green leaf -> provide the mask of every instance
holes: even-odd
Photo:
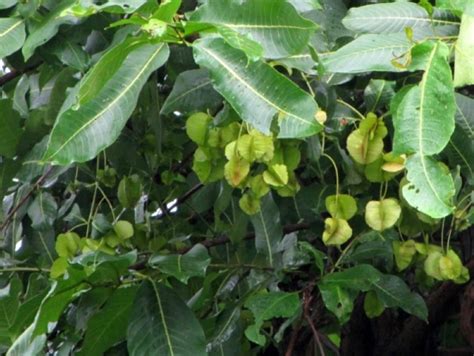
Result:
[[[257,251],[261,253],[267,257],[270,266],[273,266],[274,260],[273,255],[276,251],[279,243],[283,236],[283,232],[280,217],[280,212],[270,193],[268,195],[262,198],[260,211],[256,214],[251,216],[251,221],[255,231],[255,244]]]
[[[28,215],[31,219],[33,228],[39,230],[43,229],[48,228],[52,226],[57,216],[57,211],[58,207],[56,202],[53,196],[49,193],[40,191],[34,200],[28,208]]]
[[[12,107],[12,103],[7,100],[0,100],[0,110],[1,114],[0,121],[0,156],[4,156],[9,158],[13,158],[16,154],[16,150],[23,132],[20,126],[21,120],[20,116]]]
[[[160,113],[164,115],[168,115],[176,111],[183,115],[187,115],[196,112],[206,112],[207,110],[214,111],[221,103],[221,96],[213,89],[212,82],[206,69],[197,69],[183,72],[177,77],[171,92],[163,104]]]
[[[376,201],[371,201],[366,205],[365,218],[366,223],[374,230],[379,231],[383,231],[392,227],[396,223],[399,218],[401,214],[401,208],[397,200],[392,198]]]
[[[68,12],[75,4],[76,0],[62,0],[52,9],[50,13],[40,20],[40,22],[29,28],[30,32],[22,48],[22,52],[25,60],[28,60],[33,54],[36,48],[44,44],[57,34],[60,26],[64,24],[73,24],[77,19]]]
[[[65,165],[75,161],[83,162],[93,158],[102,150],[112,144],[118,137],[125,124],[135,107],[140,91],[150,74],[165,62],[169,55],[168,47],[164,44],[147,44],[139,47],[130,53],[117,71],[101,90],[96,97],[82,105],[76,110],[72,107],[60,113],[51,133],[44,159],[53,163]]]
[[[410,205],[433,218],[442,218],[452,213],[453,209],[453,204],[452,200],[455,193],[454,183],[448,168],[442,163],[436,161],[432,158],[417,154],[408,158],[406,163],[408,184],[404,185],[402,190],[403,196]]]
[[[240,307],[227,308],[219,317],[218,316],[214,333],[210,338],[206,348],[210,352],[219,352],[220,355],[226,355],[225,351],[221,352],[223,348],[227,344],[232,343],[233,339],[237,339],[237,343],[240,348],[241,336],[241,332]],[[234,351],[236,349],[231,349]]]
[[[354,305],[354,300],[358,293],[352,290],[344,289],[337,285],[318,283],[318,287],[320,291],[324,304],[328,310],[330,310],[338,319],[341,325],[345,324],[350,318]]]
[[[454,83],[455,88],[474,84],[474,36],[472,35],[474,32],[474,4],[469,5],[467,5],[462,17],[461,25],[457,42],[455,48],[455,60]]]
[[[377,295],[374,291],[370,291],[366,293],[364,300],[364,310],[368,318],[373,318],[377,317],[381,315],[385,309],[384,305],[377,296]]]
[[[422,156],[437,154],[447,145],[455,127],[454,118],[456,106],[452,81],[451,69],[448,61],[449,49],[443,42],[426,42],[415,47],[414,51],[420,53],[420,60],[423,64],[424,73],[422,80],[418,86],[411,87],[404,95],[396,109],[396,114],[393,121],[395,129],[393,150],[395,154],[410,153],[418,153]]]
[[[244,52],[248,58],[252,61],[257,61],[263,57],[263,50],[262,46],[258,43],[252,40],[248,35],[240,33],[228,27],[224,26],[217,26],[217,31],[225,40],[229,45],[235,48]]]
[[[246,300],[244,306],[252,311],[255,319],[255,323],[249,326],[245,331],[246,338],[263,346],[266,339],[260,333],[260,329],[264,321],[277,317],[284,318],[288,318],[297,313],[300,308],[300,301],[297,293],[274,292],[263,294],[255,294]]]
[[[395,307],[399,307],[408,313],[414,315],[427,322],[428,312],[427,307],[423,299],[419,294],[411,292],[405,282],[399,277],[391,275],[384,275],[378,280],[373,282],[373,288],[377,295],[377,296],[384,306],[390,308]]]
[[[0,289],[0,343],[8,345],[11,343],[10,334],[10,330],[14,323],[17,313],[19,306],[19,297],[22,290],[22,286],[20,280],[17,278],[13,278],[9,284],[4,287]]]
[[[127,332],[127,347],[131,356],[156,354],[166,356],[187,356],[191,354],[197,356],[206,356],[206,342],[203,330],[193,313],[181,299],[171,289],[153,281],[145,281],[141,286],[138,292],[132,310]]]
[[[78,252],[81,247],[81,243],[79,235],[73,232],[68,232],[63,234],[59,234],[56,239],[55,247],[56,253],[57,251],[58,256],[63,257],[70,258],[74,256]]]
[[[312,135],[320,131],[321,127],[314,118],[318,106],[311,96],[303,91],[288,79],[263,62],[257,62],[247,63],[244,53],[229,46],[222,39],[206,38],[193,43],[195,60],[198,64],[209,69],[216,88],[227,100],[243,119],[265,134],[269,134],[272,121],[277,114],[280,127],[279,138],[305,137]]]
[[[15,341],[6,354],[8,356],[40,355],[44,350],[44,346],[46,342],[47,338],[46,334],[35,336],[34,337],[33,332],[34,324],[31,324]]]
[[[282,0],[249,0],[241,3],[230,0],[208,0],[206,4],[202,6],[192,15],[190,20],[229,28],[249,37],[263,46],[265,58],[282,58],[302,52],[308,44],[310,37],[316,27],[314,23],[301,17],[292,6]]]
[[[211,259],[206,248],[202,244],[197,244],[189,251],[183,255],[165,255],[155,254],[150,257],[149,262],[151,266],[159,269],[161,273],[170,275],[182,282],[186,284],[191,277],[204,277],[207,269],[211,261]]]
[[[57,322],[60,316],[68,304],[77,297],[80,293],[84,291],[86,287],[84,283],[85,276],[85,272],[70,268],[67,273],[68,273],[67,280],[66,278],[58,281],[54,281],[50,290],[43,300],[33,323],[34,327],[33,328],[32,337],[39,336],[48,332],[48,324],[51,322]]]
[[[120,203],[124,208],[134,208],[140,199],[142,192],[142,186],[138,176],[137,175],[133,175],[129,177],[124,177],[120,182],[118,188],[117,196]]]
[[[357,204],[355,200],[352,196],[344,194],[337,195],[331,195],[326,198],[325,202],[326,208],[330,215],[334,218],[340,218],[345,220],[349,220],[356,214],[357,210]]]
[[[457,109],[455,117],[456,124],[463,130],[465,134],[469,136],[470,140],[474,140],[474,99],[470,98],[471,97],[465,96],[457,93],[455,94]]]
[[[11,17],[9,18],[0,18],[0,59],[6,57],[15,52],[21,48],[25,40],[25,27],[24,20],[16,18]]]
[[[380,280],[383,274],[370,265],[364,264],[360,264],[340,272],[336,272],[328,274],[323,278],[321,284],[331,286],[338,286],[342,288],[346,288],[361,291],[367,291],[371,289],[372,284]]]
[[[0,9],[5,9],[13,6],[17,4],[18,0],[0,0]]]
[[[358,37],[353,41],[334,52],[325,54],[326,53],[319,54],[325,70],[331,73],[360,73],[372,71],[379,72],[379,71],[398,72],[402,71],[401,67],[393,65],[393,61],[404,63],[407,61],[407,56],[412,45],[411,44],[404,33],[378,35],[372,34],[365,34]]]
[[[412,29],[416,38],[422,38],[428,36],[445,36],[456,35],[459,28],[459,23],[456,17],[448,11],[435,9],[431,17],[425,9],[417,4],[408,2],[397,2],[393,3],[376,4],[351,8],[348,12],[347,16],[343,19],[343,24],[349,29],[355,32],[362,33],[392,33],[403,32],[408,28]]]
[[[117,289],[107,301],[102,309],[91,317],[88,322],[82,347],[78,355],[89,356],[99,356],[115,344],[125,338],[127,329],[127,325],[134,299],[138,288],[134,286],[130,287],[122,288]]]
[[[364,98],[366,105],[367,109],[371,112],[375,112],[377,108],[383,107],[389,103],[395,94],[395,81],[390,81],[378,79],[371,79],[364,91]]]

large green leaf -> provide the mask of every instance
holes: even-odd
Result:
[[[262,198],[260,211],[250,217],[255,231],[255,244],[257,251],[265,255],[269,262],[270,266],[273,266],[273,255],[277,248],[277,246],[283,236],[283,233],[280,218],[280,213],[278,207],[273,200],[271,194],[269,194],[263,198]]]
[[[333,73],[359,73],[373,71],[378,71],[399,72],[403,70],[400,66],[394,66],[393,61],[403,64],[407,61],[408,52],[412,45],[404,33],[397,33],[393,34],[365,34],[360,36],[348,44],[342,47],[335,52],[319,54],[326,71]]]
[[[431,17],[426,10],[418,4],[407,2],[397,2],[395,3],[376,4],[352,8],[349,11],[347,15],[343,20],[343,24],[349,29],[355,32],[362,33],[387,33],[404,32],[406,28],[411,28],[414,32],[415,37],[434,36],[444,36],[455,35],[459,29],[459,22],[456,17],[448,11],[444,10],[435,9]]]
[[[448,168],[443,164],[430,157],[415,154],[407,159],[406,166],[408,183],[402,188],[403,196],[409,204],[424,213],[434,218],[442,218],[452,213],[453,209],[452,199],[454,195],[455,191],[454,183]]]
[[[88,322],[82,348],[78,355],[91,356],[99,356],[116,343],[123,339],[126,334],[127,325],[132,305],[137,291],[136,287],[118,288],[107,301],[102,309],[91,318]]]
[[[247,327],[244,334],[252,341],[263,346],[265,342],[265,337],[260,334],[260,329],[264,321],[277,317],[284,317],[289,318],[296,314],[300,307],[300,301],[297,293],[273,292],[263,294],[255,294],[245,301],[245,307],[251,310],[255,318],[255,323]]]
[[[206,4],[202,6],[192,15],[190,20],[229,28],[245,35],[249,35],[253,40],[261,44],[264,49],[264,56],[268,58],[281,58],[300,53],[307,47],[310,37],[316,27],[314,23],[301,17],[291,5],[282,0],[248,0],[242,3],[232,0],[208,0]]]
[[[321,281],[321,285],[334,286],[338,286],[344,288],[352,289],[360,291],[366,291],[370,289],[372,284],[380,280],[382,273],[370,265],[366,264],[361,264],[339,272],[331,273],[325,276]]]
[[[3,9],[8,8],[14,6],[18,1],[19,0],[0,0],[0,9]]]
[[[182,72],[177,78],[171,92],[162,106],[160,113],[166,115],[176,111],[185,116],[197,111],[205,112],[210,109],[215,110],[221,103],[221,96],[213,89],[211,80],[206,69],[199,69]]]
[[[244,53],[229,46],[222,39],[209,38],[194,42],[194,54],[196,62],[202,66],[208,68],[216,88],[227,100],[242,118],[267,135],[273,119],[278,115],[278,120],[280,127],[279,137],[285,138],[310,136],[320,131],[321,127],[314,117],[318,107],[316,103],[311,96],[303,91],[288,79],[263,62],[248,62]]]
[[[8,356],[40,355],[44,351],[43,349],[47,338],[46,334],[42,334],[37,336],[33,336],[33,332],[34,324],[31,324],[14,342],[6,354]]]
[[[393,121],[395,129],[394,140],[394,152],[398,154],[419,152],[420,156],[438,154],[447,145],[455,127],[454,119],[456,107],[450,66],[448,60],[449,50],[447,46],[440,42],[425,42],[413,50],[420,54],[418,58],[425,71],[419,85],[411,87],[404,95],[396,109],[396,114]]]
[[[193,355],[197,356],[206,355],[206,340],[201,326],[192,312],[180,298],[170,288],[152,281],[145,281],[137,293],[128,327],[127,336],[128,350],[131,356],[144,355],[183,356]]]
[[[19,296],[21,292],[22,288],[20,280],[17,278],[13,278],[11,282],[4,287],[0,289],[0,344],[5,344],[9,345],[11,343],[10,334],[10,330],[14,323],[17,313],[19,305]]]
[[[391,275],[383,275],[381,279],[373,283],[373,290],[376,292],[377,296],[384,306],[390,308],[395,307],[399,307],[408,313],[414,315],[427,322],[428,312],[427,307],[423,299],[419,294],[411,292],[405,282],[399,277]]]
[[[189,278],[196,276],[204,277],[208,266],[211,260],[206,248],[202,244],[197,244],[189,251],[183,255],[180,254],[176,255],[163,255],[155,254],[150,257],[149,264],[159,269],[161,273],[169,274],[184,283],[188,282]]]
[[[9,158],[13,158],[16,154],[16,149],[18,145],[23,131],[22,131],[20,127],[21,119],[19,114],[13,109],[11,101],[5,100],[0,100],[0,114],[1,112],[0,121],[0,156],[4,156]]]
[[[36,48],[44,44],[56,35],[61,25],[74,23],[77,19],[68,11],[76,2],[75,0],[62,0],[53,8],[49,14],[48,14],[37,23],[33,22],[29,27],[29,34],[22,48],[22,52],[25,60],[28,60],[33,54]]]
[[[474,84],[474,35],[473,37],[474,29],[474,2],[469,5],[467,5],[462,17],[462,20],[458,39],[455,48],[455,68],[454,83],[455,87],[460,87]]]
[[[83,282],[85,278],[85,272],[74,269],[69,269],[67,277],[58,281],[54,281],[50,290],[43,300],[33,322],[33,330],[32,337],[39,336],[48,332],[48,324],[52,322],[57,322],[60,316],[68,304],[82,293],[86,289],[86,285]]]
[[[146,44],[134,49],[121,64],[119,69],[113,75],[94,98],[81,105],[77,109],[73,106],[61,113],[57,119],[50,136],[44,160],[65,165],[75,161],[83,162],[93,158],[102,150],[112,144],[118,137],[125,124],[135,107],[140,91],[150,74],[165,62],[169,53],[167,45],[163,44]]]
[[[0,59],[5,57],[13,53],[21,48],[25,40],[25,29],[24,20],[17,18],[9,17],[11,18],[0,18]]]

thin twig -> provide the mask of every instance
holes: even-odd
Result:
[[[6,228],[13,217],[16,213],[28,200],[37,188],[38,187],[45,181],[51,172],[54,166],[50,166],[46,171],[36,182],[33,186],[33,187],[19,202],[9,213],[0,227],[0,231],[2,231]]]
[[[325,356],[325,352],[320,339],[319,334],[310,316],[309,309],[309,307],[311,303],[313,297],[309,294],[307,290],[306,289],[304,296],[304,315],[305,319],[308,323],[313,333],[314,339],[317,346],[319,350],[321,356]]]

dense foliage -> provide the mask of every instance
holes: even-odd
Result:
[[[473,271],[471,227],[474,222],[474,59],[474,3],[469,0],[404,1],[294,0],[0,0],[0,55],[4,64],[0,78],[0,194],[1,200],[0,349],[8,355],[179,355],[326,354],[401,354],[472,345],[473,321],[463,322],[463,315],[473,315],[473,293],[461,297]]]

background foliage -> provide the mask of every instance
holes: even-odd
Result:
[[[4,63],[0,80],[0,195],[1,199],[0,348],[8,355],[56,354],[113,355],[388,354],[405,354],[474,347],[472,317],[474,305],[472,283],[466,287],[474,268],[472,243],[474,164],[474,4],[469,0],[404,1],[282,0],[60,0],[0,0],[0,56]]]

